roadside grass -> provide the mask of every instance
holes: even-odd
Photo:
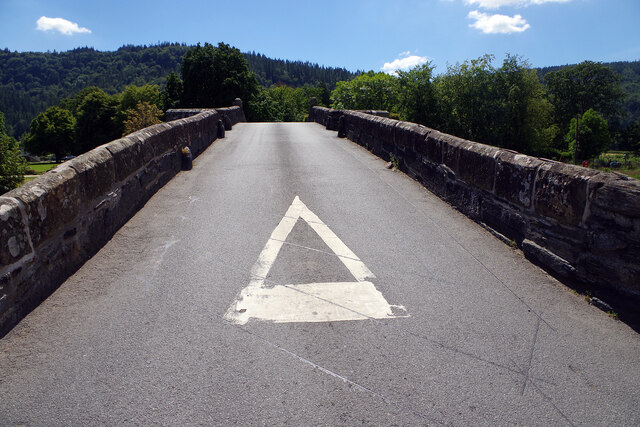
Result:
[[[29,163],[27,171],[29,172],[28,175],[38,175],[46,172],[54,168],[60,164],[53,162],[38,162],[36,163]]]
[[[52,169],[53,169],[59,165],[59,163],[51,162],[29,162],[27,168],[22,184],[24,184],[30,181],[35,179],[39,176]]]
[[[640,155],[631,151],[610,151],[602,154],[591,163],[590,167],[605,172],[617,172],[627,175],[636,179],[640,179]]]

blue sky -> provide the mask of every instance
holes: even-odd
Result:
[[[115,0],[0,0],[0,48],[21,51],[63,51],[86,45],[101,50],[114,50],[125,44],[152,44],[165,41],[193,44],[226,42],[244,51],[255,51],[274,58],[311,61],[323,65],[377,71],[409,66],[429,60],[436,66],[436,73],[445,72],[447,65],[478,57],[486,53],[495,54],[497,66],[506,53],[522,55],[535,67],[580,62],[584,60],[609,61],[640,59],[640,0],[325,0],[319,1],[289,0],[255,1],[181,0],[129,1]]]

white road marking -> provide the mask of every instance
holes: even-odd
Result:
[[[251,280],[225,314],[225,319],[237,324],[245,324],[251,319],[270,321],[277,323],[290,322],[321,322],[392,318],[401,316],[394,315],[392,307],[403,310],[402,306],[391,306],[369,280],[376,277],[357,256],[353,253],[331,229],[325,224],[296,196],[293,202],[265,245],[251,271]],[[322,239],[354,276],[356,282],[342,282],[295,284],[265,286],[265,280],[283,245],[299,218],[303,219]]]

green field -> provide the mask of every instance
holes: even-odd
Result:
[[[59,163],[51,162],[30,162],[28,164],[24,179],[23,184],[35,179],[40,175],[52,169],[53,169],[59,165]]]
[[[46,172],[54,168],[60,164],[51,162],[40,162],[36,163],[28,163],[27,175],[38,175]]]

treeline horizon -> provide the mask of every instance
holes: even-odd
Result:
[[[187,50],[193,46],[182,43],[163,42],[153,45],[124,45],[114,51],[101,51],[91,47],[80,47],[66,51],[28,52],[11,51],[7,48],[0,50],[0,110],[5,113],[7,134],[20,139],[29,129],[31,121],[50,106],[57,105],[62,99],[72,97],[82,90],[92,86],[98,87],[111,95],[122,92],[129,85],[155,84],[162,90],[170,73],[178,73],[182,59]],[[296,88],[321,85],[331,91],[337,82],[351,79],[362,74],[361,70],[351,71],[344,68],[323,66],[307,61],[271,58],[254,51],[243,54],[260,85],[266,88],[276,85]],[[640,116],[640,60],[603,63],[621,77],[621,86],[628,96],[623,102],[622,109],[627,112],[624,127],[632,123]],[[535,68],[541,81],[547,73],[575,65],[568,64]],[[438,69],[433,75],[441,74]]]
[[[7,48],[0,50],[0,110],[5,113],[7,134],[15,138],[20,138],[29,131],[30,123],[38,114],[89,87],[98,87],[110,95],[120,93],[129,85],[143,86],[147,84],[155,84],[162,90],[170,73],[179,73],[182,59],[187,51],[194,46],[181,43],[166,42],[148,46],[125,45],[114,51],[100,51],[90,47],[82,47],[60,52],[23,52],[11,51]],[[260,85],[267,87],[274,85],[285,85],[293,88],[324,83],[330,91],[338,81],[348,80],[356,76],[358,72],[352,72],[344,68],[323,66],[309,61],[276,59],[254,52],[246,52],[242,54],[248,62]]]
[[[101,56],[93,49],[81,48],[62,54],[20,54],[0,50],[0,106],[10,118],[66,94],[31,120],[18,141],[10,135],[11,121],[1,127],[0,167],[4,168],[2,175],[12,179],[22,175],[24,164],[18,149],[30,155],[54,154],[57,161],[69,154],[78,155],[111,140],[159,122],[166,109],[186,107],[212,108],[229,105],[238,97],[244,101],[246,118],[250,121],[305,121],[312,97],[319,105],[340,109],[363,110],[388,110],[393,118],[421,124],[460,137],[537,156],[576,163],[592,159],[611,147],[640,152],[640,61],[607,65],[590,61],[571,66],[535,69],[520,55],[507,55],[501,65],[494,65],[495,56],[487,55],[448,67],[446,73],[436,75],[431,62],[394,75],[372,71],[355,74],[339,68],[328,68],[307,62],[274,60],[253,52],[248,54],[224,43],[189,46],[168,43],[153,47],[127,46]],[[5,105],[17,94],[23,96],[25,103],[23,110]],[[124,81],[132,81],[121,90],[117,89]],[[106,84],[88,85],[98,80]],[[24,71],[11,73],[7,69]]]

